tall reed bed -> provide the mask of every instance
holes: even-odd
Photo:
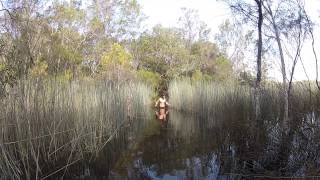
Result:
[[[150,102],[151,89],[145,85],[140,83],[130,83],[122,84],[111,82],[87,82],[89,81],[60,82],[53,80],[39,81],[35,80],[20,81],[19,83],[6,98],[0,100],[1,109],[0,114],[0,126],[1,130],[0,143],[0,179],[46,179],[58,173],[65,173],[67,168],[87,156],[97,154],[116,134],[119,128],[128,120],[133,120],[137,117],[145,116],[147,112],[146,109]]]
[[[224,85],[206,81],[194,82],[188,79],[184,79],[182,80],[176,80],[171,82],[169,86],[169,90],[170,102],[175,109],[182,111],[188,112],[192,112],[205,117],[220,118],[225,117],[233,113],[251,113],[252,109],[251,108],[252,101],[251,92],[251,88],[244,86]],[[242,114],[237,114],[240,116]]]
[[[189,79],[181,79],[172,81],[169,86],[169,93],[171,106],[179,111],[192,112],[200,116],[213,119],[219,119],[234,118],[238,119],[242,117],[245,121],[254,118],[254,89],[251,87],[234,83],[224,84],[220,84],[215,82],[205,81],[195,82]],[[294,84],[290,98],[290,103],[291,107],[290,111],[293,115],[298,113],[303,114],[314,112],[320,107],[319,99],[320,95],[319,90],[314,87],[310,88],[303,84]],[[281,84],[271,83],[264,86],[261,91],[261,115],[264,120],[278,120],[281,118],[283,110],[281,105],[283,101],[281,93]]]

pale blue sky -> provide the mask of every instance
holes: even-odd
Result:
[[[145,14],[148,18],[145,23],[146,27],[150,29],[157,24],[161,24],[166,27],[172,27],[177,26],[177,22],[182,13],[180,8],[184,7],[193,9],[198,10],[200,19],[206,23],[210,27],[212,31],[211,37],[212,41],[214,33],[218,32],[218,26],[225,20],[232,17],[228,6],[221,2],[217,2],[216,0],[138,0],[142,7]],[[320,32],[319,27],[320,17],[319,19],[320,11],[320,0],[306,0],[306,8],[309,14],[313,19],[314,21],[318,22],[314,34],[315,36],[318,56],[320,56],[320,51],[318,47],[320,47]],[[306,69],[307,69],[309,78],[314,79],[315,77],[315,63],[312,52],[310,42],[305,44],[303,49],[302,56],[304,63]],[[280,72],[279,61],[276,59],[271,61],[274,70],[270,71],[268,75],[276,79],[281,80],[281,76]],[[307,79],[300,62],[298,62],[294,79],[299,80]],[[290,63],[289,61],[287,69],[289,69]]]

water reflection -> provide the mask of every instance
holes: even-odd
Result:
[[[82,169],[83,178],[76,179],[117,179],[253,179],[258,178],[263,179],[268,177],[319,176],[320,158],[320,129],[318,115],[313,113],[298,113],[293,117],[288,133],[282,133],[279,119],[269,119],[263,122],[253,123],[251,119],[233,112],[219,119],[215,119],[210,116],[198,115],[190,113],[183,113],[172,110],[168,111],[167,110],[151,112],[149,117],[141,117],[133,120],[121,129],[114,140],[101,152],[94,157],[90,157],[90,161],[79,164],[78,169]]]
[[[121,160],[117,167],[112,169],[113,175],[109,177],[112,179],[120,178],[137,179],[226,179],[259,178],[281,176],[296,176],[317,175],[319,171],[315,171],[320,165],[320,147],[318,141],[320,138],[319,128],[312,124],[312,126],[306,126],[310,120],[305,120],[309,115],[298,117],[294,124],[292,124],[289,133],[284,134],[280,131],[280,127],[275,120],[266,121],[258,126],[252,126],[249,118],[243,117],[234,117],[226,119],[212,119],[209,117],[201,117],[191,114],[186,114],[174,111],[170,111],[170,119],[167,111],[160,111],[156,113],[157,120],[148,121],[145,125],[145,129],[141,131],[143,135],[136,144],[135,148],[126,150],[125,154],[130,154],[130,158]],[[118,169],[126,170],[120,173]]]
[[[167,121],[167,116],[169,112],[168,109],[164,108],[159,108],[159,110],[155,111],[156,117],[158,120],[163,121]]]

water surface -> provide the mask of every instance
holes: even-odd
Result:
[[[316,177],[319,173],[320,161],[320,148],[319,144],[320,136],[319,125],[312,114],[305,115],[298,117],[296,121],[290,125],[290,129],[287,134],[282,133],[279,123],[275,120],[266,121],[258,124],[254,123],[247,117],[228,116],[218,119],[174,111],[170,111],[165,118],[157,119],[159,112],[154,114],[153,118],[146,118],[134,119],[134,122],[125,125],[113,143],[89,165],[84,176],[93,179],[100,179],[104,177],[108,179],[243,179],[283,177],[302,176]],[[109,158],[101,158],[103,156]]]

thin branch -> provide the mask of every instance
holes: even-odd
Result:
[[[255,23],[257,23],[257,21],[258,17],[256,16],[248,10],[244,9],[244,7],[239,4],[235,5],[231,5],[230,7],[238,12],[242,13],[245,17],[246,18],[247,18],[251,21]],[[249,6],[251,5],[246,5]]]
[[[319,74],[318,63],[318,59],[317,54],[315,48],[315,40],[313,32],[312,23],[312,22],[306,12],[304,8],[302,6],[301,9],[305,15],[305,17],[307,22],[308,30],[312,40],[312,46],[313,54],[315,59],[316,67],[316,84],[319,90],[320,90],[320,86],[318,78]]]

